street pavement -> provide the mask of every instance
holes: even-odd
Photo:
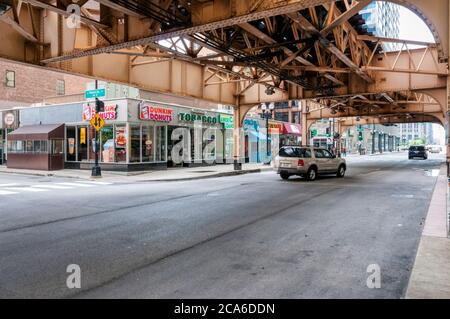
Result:
[[[432,155],[429,160],[407,161],[407,152],[373,156],[349,157],[347,175],[343,180],[329,175],[311,183],[296,177],[284,182],[273,172],[268,172],[200,180],[161,182],[108,182],[7,174],[0,174],[0,297],[75,298],[364,298],[403,298],[406,289],[439,169],[444,159],[444,155]],[[66,284],[67,267],[73,263],[81,268],[81,289],[69,289]],[[381,288],[369,289],[366,284],[369,265],[379,265],[381,272]]]

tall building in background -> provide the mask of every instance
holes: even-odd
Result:
[[[433,127],[432,123],[410,123],[406,124],[401,124],[400,127],[401,144],[408,145],[414,142],[416,143],[421,140],[422,140],[424,144],[434,144],[433,131]]]
[[[400,7],[394,3],[382,1],[374,1],[364,9],[360,13],[365,21],[366,28],[368,33],[371,33],[376,36],[392,38],[398,38],[400,33]],[[385,50],[390,51],[397,49],[397,44],[388,44],[390,43],[384,45]]]

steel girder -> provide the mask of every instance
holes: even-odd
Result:
[[[183,6],[189,21],[172,17],[173,25],[163,25],[138,5],[131,7],[118,0],[102,1],[98,8],[83,6],[80,28],[69,28],[63,11],[71,4],[70,0],[47,1],[41,0],[28,0],[20,2],[11,1],[14,7],[0,17],[7,24],[0,24],[1,30],[0,39],[4,45],[0,49],[0,55],[5,58],[35,64],[40,64],[63,71],[134,85],[147,90],[170,93],[226,104],[248,107],[263,102],[388,92],[397,91],[414,91],[447,87],[448,27],[448,0],[401,0],[395,1],[407,6],[422,17],[435,35],[437,44],[428,44],[424,50],[402,50],[398,53],[380,54],[377,45],[393,39],[373,39],[361,38],[358,22],[353,16],[357,2],[346,2],[352,4],[347,8],[342,1],[316,0],[273,1],[269,0],[240,1],[230,0],[193,1],[189,6],[186,1],[166,0],[149,1],[159,8],[156,12],[163,15],[170,8]],[[167,27],[177,28],[166,31]]]

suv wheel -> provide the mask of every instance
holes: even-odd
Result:
[[[346,170],[345,165],[340,165],[337,172],[337,177],[341,178],[345,176],[345,174]]]
[[[280,173],[280,177],[284,180],[288,180],[290,176],[288,173],[282,173],[284,172]]]
[[[313,167],[309,168],[309,169],[306,174],[306,179],[309,181],[313,181],[315,180],[317,176],[317,172],[316,168]]]

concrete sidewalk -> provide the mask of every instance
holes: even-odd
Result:
[[[440,172],[431,201],[419,247],[407,290],[405,298],[410,299],[450,299],[450,240],[448,236],[447,196],[448,184],[446,173],[446,169],[443,167]]]
[[[101,180],[109,182],[133,182],[156,181],[171,181],[190,180],[210,178],[227,176],[231,176],[272,170],[271,165],[257,164],[242,164],[242,171],[234,171],[234,164],[225,164],[223,165],[205,166],[185,168],[169,168],[166,170],[160,170],[129,172],[121,172],[103,171]],[[41,176],[48,176],[66,178],[87,179],[91,179],[91,170],[80,170],[68,169],[57,171],[45,171],[7,168],[6,166],[0,166],[0,173],[18,174],[22,175]]]

